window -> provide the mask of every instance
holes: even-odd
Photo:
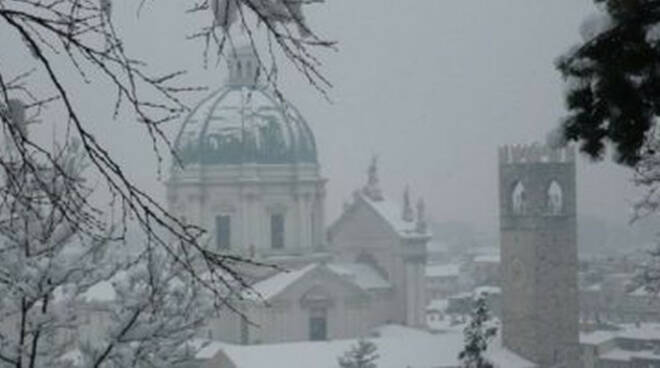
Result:
[[[512,204],[512,210],[515,215],[521,215],[525,214],[527,208],[526,200],[526,196],[525,189],[522,183],[519,180],[515,185],[512,192],[511,196]]]
[[[230,249],[230,245],[231,233],[230,235],[231,227],[231,219],[229,215],[218,215],[215,219],[216,225],[216,245],[218,249]]]
[[[327,339],[327,310],[324,308],[313,308],[310,310],[309,327],[309,341],[321,341]]]
[[[274,249],[284,249],[284,214],[275,214],[271,215],[271,247]]]
[[[547,202],[546,206],[549,214],[554,215],[560,215],[562,211],[563,203],[563,195],[561,187],[557,182],[553,180],[549,186],[547,192]]]

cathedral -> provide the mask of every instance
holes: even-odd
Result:
[[[241,313],[222,311],[203,333],[205,337],[240,344],[250,344],[362,337],[375,327],[391,322],[420,328],[425,325],[425,303],[424,276],[427,243],[431,237],[425,222],[424,205],[420,200],[415,211],[406,192],[403,206],[393,203],[381,192],[375,158],[369,167],[367,183],[353,193],[353,198],[336,221],[327,227],[325,217],[326,179],[322,177],[314,134],[298,110],[279,96],[259,78],[259,63],[250,46],[234,49],[228,60],[228,77],[223,86],[202,100],[183,122],[175,142],[175,150],[182,165],[174,165],[166,185],[169,210],[184,221],[198,225],[209,231],[208,246],[219,252],[250,257],[260,262],[278,265],[287,271],[274,272],[270,267],[249,271],[252,282],[251,288],[235,298],[233,305]]]

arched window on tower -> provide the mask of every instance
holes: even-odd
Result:
[[[513,213],[517,215],[521,215],[525,214],[527,209],[527,205],[526,201],[527,201],[525,188],[521,182],[517,181],[513,188],[511,195],[511,206]]]
[[[546,195],[546,203],[547,213],[551,215],[561,215],[563,208],[563,192],[560,185],[554,179],[548,187]]]

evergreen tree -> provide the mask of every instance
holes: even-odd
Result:
[[[377,368],[377,364],[374,362],[380,357],[377,353],[377,347],[373,342],[363,339],[359,339],[357,344],[352,346],[350,350],[344,353],[344,355],[338,358],[338,363],[341,368]]]
[[[464,330],[464,337],[465,345],[464,350],[460,352],[458,357],[464,368],[493,368],[493,364],[488,361],[483,355],[487,349],[489,341],[497,334],[497,328],[489,324],[491,318],[489,309],[485,293],[478,296],[474,303],[474,308],[471,314],[471,320]]]
[[[648,155],[655,155],[656,149],[653,144],[657,138],[650,136],[656,128],[656,118],[660,113],[660,1],[656,0],[593,0],[602,12],[586,19],[582,26],[583,43],[559,58],[557,67],[567,81],[568,89],[565,99],[569,113],[562,124],[560,137],[565,140],[580,142],[582,151],[595,158],[601,158],[605,150],[606,143],[613,143],[616,161],[633,167]]]

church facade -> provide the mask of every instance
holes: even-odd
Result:
[[[425,305],[424,276],[427,243],[431,237],[426,227],[422,202],[413,211],[407,193],[402,207],[385,198],[379,187],[376,160],[369,167],[367,184],[354,192],[353,201],[327,230],[325,216],[325,188],[313,133],[300,113],[260,81],[258,62],[249,46],[235,49],[228,61],[230,75],[224,85],[199,103],[183,123],[175,143],[175,149],[182,166],[174,165],[166,187],[169,210],[181,219],[209,230],[206,245],[217,252],[250,257],[260,262],[279,265],[287,271],[275,272],[270,268],[245,270],[252,286],[232,301],[239,313],[223,309],[203,332],[203,336],[234,343],[249,344],[360,337],[374,327],[389,323],[399,323],[417,327],[423,326]]]

